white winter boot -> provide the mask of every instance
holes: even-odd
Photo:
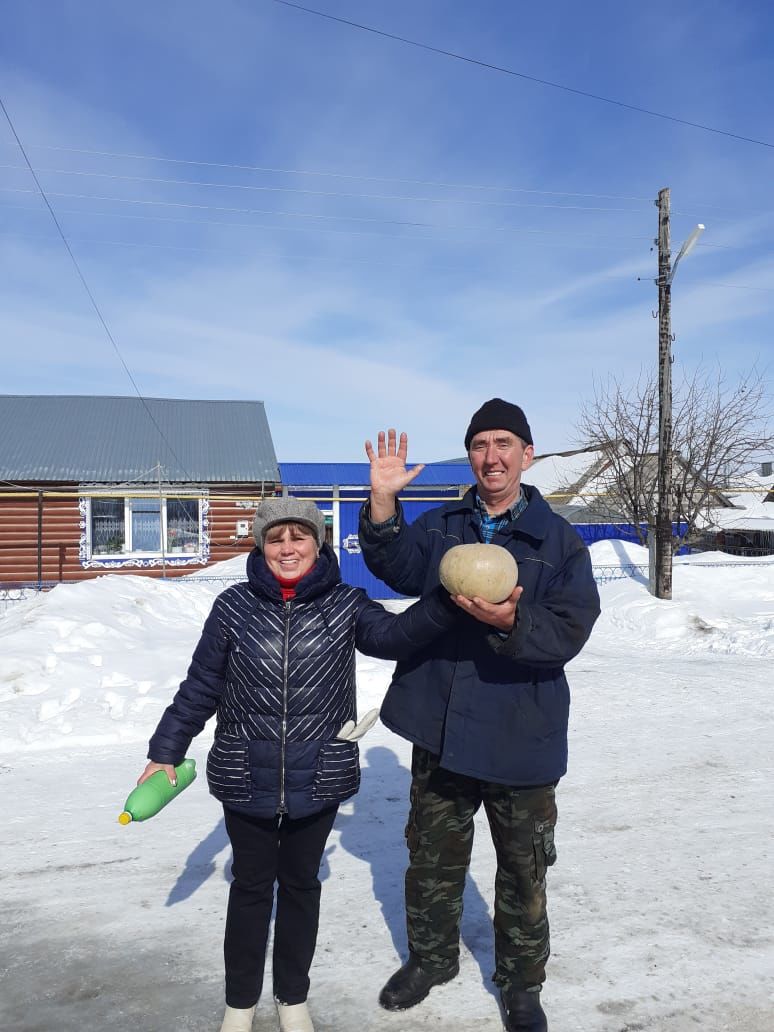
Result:
[[[256,1008],[255,1004],[253,1007],[244,1009],[227,1006],[220,1032],[252,1032],[253,1024],[253,1019]]]
[[[306,1002],[294,1005],[288,1005],[276,1000],[280,1032],[314,1032],[314,1028]]]

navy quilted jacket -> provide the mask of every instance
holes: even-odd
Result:
[[[207,619],[186,676],[150,741],[148,757],[158,763],[180,764],[192,740],[213,714],[217,714],[216,732],[207,762],[208,785],[213,795],[231,808],[266,818],[280,812],[296,818],[318,811],[355,793],[359,784],[358,744],[334,739],[345,720],[356,718],[355,650],[384,659],[405,658],[460,618],[442,590],[397,616],[369,599],[363,591],[342,583],[335,554],[326,544],[311,572],[297,585],[295,599],[284,603],[278,584],[257,548],[248,557],[248,581],[230,587],[218,596]]]
[[[381,720],[396,733],[441,757],[443,768],[483,780],[518,786],[542,785],[557,781],[566,772],[568,720],[570,697],[563,666],[582,649],[601,610],[588,551],[572,527],[551,509],[535,487],[523,485],[528,504],[522,514],[494,536],[494,543],[504,546],[517,559],[522,594],[513,631],[504,638],[465,613],[452,631],[439,636],[420,652],[399,662],[381,710]],[[441,556],[455,545],[482,541],[472,489],[461,499],[427,511],[411,524],[406,524],[400,511],[396,527],[378,528],[369,523],[366,507],[361,514],[360,539],[366,566],[393,589],[408,595],[424,595],[436,589]]]

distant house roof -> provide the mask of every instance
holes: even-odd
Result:
[[[370,467],[368,463],[295,463],[281,462],[280,467],[283,484],[287,486],[307,487],[320,486],[367,486],[370,481]],[[469,464],[463,463],[444,463],[428,464],[409,487],[449,486],[456,487],[473,483],[474,479]]]
[[[155,482],[159,463],[163,480],[178,482],[233,482],[280,481],[279,471],[263,403],[259,401],[219,401],[99,396],[0,395],[0,481],[72,481],[98,483]]]
[[[736,506],[744,507],[751,504],[756,500],[770,503],[774,502],[774,473],[751,472],[744,476],[733,479],[738,488],[730,488],[728,492],[728,498]]]
[[[731,531],[735,530],[774,531],[774,503],[766,501],[748,500],[743,508],[734,508],[710,509],[709,518],[701,521],[703,525]]]
[[[603,453],[594,449],[579,449],[570,452],[552,453],[536,457],[533,463],[523,475],[523,482],[536,486],[545,497],[557,495],[559,500],[567,503],[583,486],[599,467]]]

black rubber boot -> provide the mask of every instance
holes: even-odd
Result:
[[[430,989],[450,981],[458,974],[459,967],[457,963],[446,969],[423,967],[415,955],[410,954],[408,960],[388,981],[379,995],[379,1003],[383,1008],[393,1011],[408,1009],[421,1002],[428,994]]]
[[[548,1032],[547,1018],[542,1008],[539,991],[517,990],[503,991],[500,995],[505,1017],[505,1028],[510,1032]]]

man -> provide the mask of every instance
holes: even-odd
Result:
[[[412,1007],[458,973],[459,933],[465,875],[470,862],[475,812],[484,804],[497,857],[495,892],[495,983],[499,987],[507,1028],[513,1032],[547,1032],[547,1023],[540,999],[549,947],[545,884],[546,868],[555,862],[555,786],[566,770],[569,691],[562,667],[583,648],[600,610],[588,552],[571,526],[551,510],[536,488],[520,484],[534,457],[533,439],[521,407],[494,397],[472,416],[464,441],[476,485],[461,499],[431,509],[407,525],[397,496],[423,468],[406,469],[407,437],[392,430],[378,435],[377,451],[366,441],[371,468],[371,494],[360,515],[360,542],[367,567],[395,590],[409,596],[423,595],[437,585],[440,559],[448,549],[461,543],[488,542],[503,546],[518,560],[519,584],[502,604],[454,596],[468,617],[409,661],[399,662],[381,710],[384,724],[413,743],[411,806],[406,832],[410,860],[405,883],[409,959],[385,984],[378,1002],[389,1011]]]

